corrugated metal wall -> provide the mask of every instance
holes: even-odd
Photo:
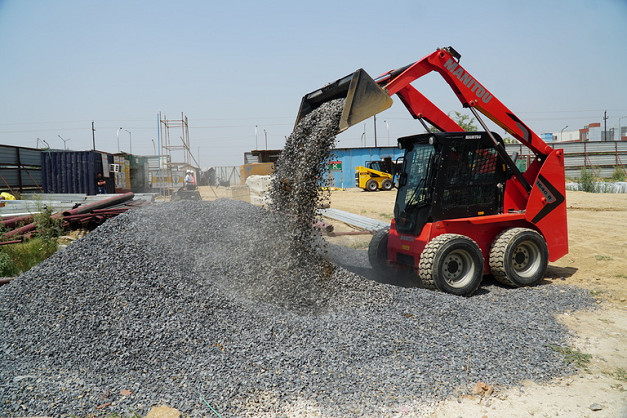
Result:
[[[608,178],[612,176],[617,166],[625,168],[627,161],[627,141],[609,141],[605,142],[574,142],[570,143],[560,142],[548,143],[551,147],[564,150],[565,158],[565,167],[566,177],[573,178],[579,178],[582,167],[594,168],[596,173],[603,178]],[[510,156],[515,150],[523,158],[527,157],[532,155],[531,151],[526,147],[521,144],[507,144],[506,148]]]
[[[102,153],[94,151],[44,151],[41,155],[42,177],[43,188],[45,193],[80,193],[90,195],[95,195],[97,191],[96,184],[97,173],[104,173],[107,184],[106,189],[107,193],[114,193],[114,178],[105,176],[109,169],[104,170]],[[113,156],[104,154],[108,165],[113,163]]]
[[[0,190],[4,191],[23,192],[29,190],[39,190],[42,183],[41,175],[40,150],[29,148],[12,146],[0,145]]]

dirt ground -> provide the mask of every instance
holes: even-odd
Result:
[[[522,388],[496,388],[491,396],[469,395],[441,403],[430,417],[524,417],[533,416],[550,417],[555,416],[578,417],[627,417],[627,194],[592,194],[581,192],[567,192],[569,239],[569,254],[549,266],[545,282],[574,285],[587,289],[596,297],[599,310],[561,315],[559,319],[570,328],[576,337],[570,346],[581,353],[591,355],[589,364],[575,375],[557,379],[548,384],[526,382]],[[357,189],[331,191],[330,207],[389,222],[392,216],[395,192],[365,192]],[[367,248],[370,234],[329,237],[329,241],[354,248]],[[220,197],[246,198],[244,192],[222,188],[201,188],[202,198],[210,200]],[[337,232],[355,231],[353,227],[328,219]]]

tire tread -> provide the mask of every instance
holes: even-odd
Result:
[[[465,235],[448,233],[437,236],[427,243],[421,255],[419,263],[419,276],[424,288],[432,290],[440,290],[436,284],[432,274],[436,256],[441,247],[450,240],[457,238],[462,238],[470,241],[479,248],[475,241]],[[478,279],[466,293],[465,296],[470,296],[478,289],[482,281]]]
[[[516,238],[522,234],[532,234],[541,240],[544,246],[542,253],[546,252],[546,243],[540,234],[533,229],[521,227],[516,227],[505,230],[496,236],[491,248],[489,258],[489,264],[492,275],[497,281],[511,287],[516,287],[531,286],[541,279],[543,274],[539,275],[536,281],[529,283],[522,282],[509,276],[507,263],[508,259],[507,252],[509,247]],[[544,269],[546,268],[546,264],[544,264]]]

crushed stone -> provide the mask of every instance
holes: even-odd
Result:
[[[121,214],[0,289],[0,415],[68,415],[146,413],[148,407],[166,404],[194,417],[211,415],[203,399],[224,416],[255,416],[288,414],[303,406],[323,416],[391,416],[401,408],[417,415],[434,402],[480,380],[493,385],[515,385],[526,379],[544,381],[573,371],[549,346],[567,344],[568,330],[554,318],[557,313],[593,305],[586,292],[565,286],[549,285],[517,289],[488,286],[469,299],[421,289],[396,287],[365,279],[340,266],[369,268],[365,251],[342,248],[326,274],[309,278],[284,261],[285,242],[292,238],[273,214],[246,203],[225,199],[212,202],[180,202],[155,205]],[[120,396],[120,390],[132,391],[132,395]]]
[[[364,278],[372,273],[366,252],[324,244],[310,229],[315,212],[323,197],[316,192],[324,181],[326,160],[332,151],[341,102],[328,103],[305,117],[288,140],[273,183],[271,211],[226,198],[212,202],[183,201],[152,205],[118,215],[4,287],[0,287],[0,415],[98,416],[144,414],[153,406],[165,404],[191,417],[211,416],[213,408],[223,417],[260,416],[312,416],[341,417],[427,415],[435,402],[472,387],[478,380],[494,386],[519,384],[523,380],[545,381],[573,371],[550,346],[567,344],[569,331],[554,318],[556,314],[595,305],[587,293],[577,288],[549,285],[517,289],[486,285],[470,298],[380,283]]]

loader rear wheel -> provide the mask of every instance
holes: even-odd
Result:
[[[496,238],[491,249],[489,262],[491,271],[496,280],[507,285],[518,287],[534,285],[544,277],[548,263],[548,250],[544,238],[537,232],[531,229],[523,228],[511,228],[500,233]]]
[[[387,248],[389,231],[386,229],[381,229],[374,234],[369,244],[368,251],[368,257],[371,267],[378,273],[384,273],[390,268],[387,264]]]
[[[425,247],[421,255],[419,266],[419,275],[424,287],[457,295],[470,296],[476,291],[482,281],[484,260],[479,246],[471,239],[465,236],[457,234],[443,234],[431,240]]]
[[[386,179],[384,180],[383,180],[381,185],[381,189],[385,191],[389,191],[392,190],[393,186],[393,184],[391,180],[390,179]]]
[[[378,183],[374,180],[371,179],[367,181],[366,186],[366,190],[370,192],[372,192],[377,191],[378,187]]]
[[[389,229],[383,229],[376,232],[371,239],[368,249],[368,256],[370,264],[377,277],[376,281],[382,283],[392,284],[405,287],[415,287],[419,285],[418,277],[415,270],[410,268],[399,268],[391,266],[387,263],[387,252]]]

